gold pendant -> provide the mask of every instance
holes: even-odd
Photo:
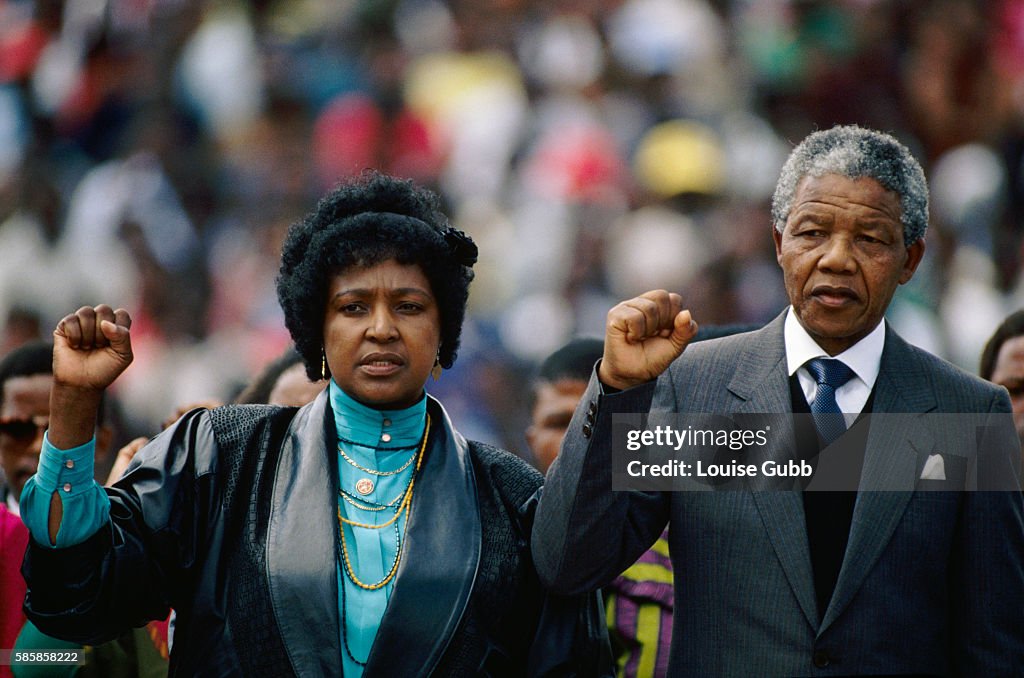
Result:
[[[362,478],[355,483],[355,488],[359,494],[364,495],[370,494],[374,489],[374,485],[373,481],[367,478]]]

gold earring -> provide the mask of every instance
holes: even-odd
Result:
[[[323,381],[328,379],[327,370],[325,348],[322,348],[322,356],[321,377]]]
[[[433,381],[437,382],[441,375],[442,371],[442,367],[439,360],[439,349],[438,353],[435,359],[435,362],[432,368],[430,373]]]

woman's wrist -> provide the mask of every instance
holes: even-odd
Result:
[[[51,390],[50,401],[51,418],[47,436],[50,444],[59,449],[70,449],[81,445],[92,439],[95,430],[99,408],[103,395],[102,390],[68,386],[55,382]]]

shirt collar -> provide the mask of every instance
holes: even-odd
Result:
[[[871,389],[876,381],[880,368],[881,357],[884,346],[886,323],[884,319],[869,334],[845,351],[835,356],[829,356],[811,337],[797,319],[794,310],[790,306],[784,325],[784,335],[787,363],[787,372],[790,377],[809,360],[819,357],[831,357],[841,361],[853,370],[856,375]]]
[[[395,410],[380,410],[372,408],[357,401],[342,390],[332,378],[329,385],[329,396],[339,440],[350,440],[367,447],[398,448],[417,445],[420,441],[425,427],[427,402],[425,394],[418,402],[407,408]],[[386,440],[382,437],[382,433],[389,434]]]

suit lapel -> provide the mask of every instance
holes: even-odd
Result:
[[[859,492],[852,519],[848,544],[833,596],[822,623],[821,633],[834,621],[850,602],[887,546],[912,497],[922,451],[934,447],[932,432],[924,425],[923,414],[935,408],[934,395],[927,386],[929,380],[906,343],[887,327],[886,341],[875,391],[873,413],[882,416],[872,417],[860,486],[872,490]],[[891,417],[887,414],[900,414],[904,416]]]
[[[325,433],[328,411],[326,390],[311,403],[296,414],[283,445],[275,479],[267,543],[267,562],[268,584],[283,642],[297,675],[306,676],[335,675],[341,664],[335,539],[336,473],[327,454]]]
[[[804,509],[800,493],[767,487],[759,476],[753,487],[752,495],[773,548],[805,617],[813,629],[818,627],[818,615]],[[738,409],[738,413],[789,413],[792,409],[786,366],[783,333],[784,313],[763,329],[752,334],[739,358],[737,366],[728,386],[729,391],[744,401]],[[780,426],[783,430],[773,432],[772,439],[776,442],[764,458],[789,459],[795,444],[791,418],[774,416],[770,419],[773,427]]]
[[[432,430],[423,467],[416,480],[405,549],[390,599],[373,644],[365,670],[365,675],[425,675],[430,673],[443,654],[458,626],[473,588],[480,556],[482,531],[473,469],[466,441],[453,429],[441,405],[431,398],[428,404]]]

